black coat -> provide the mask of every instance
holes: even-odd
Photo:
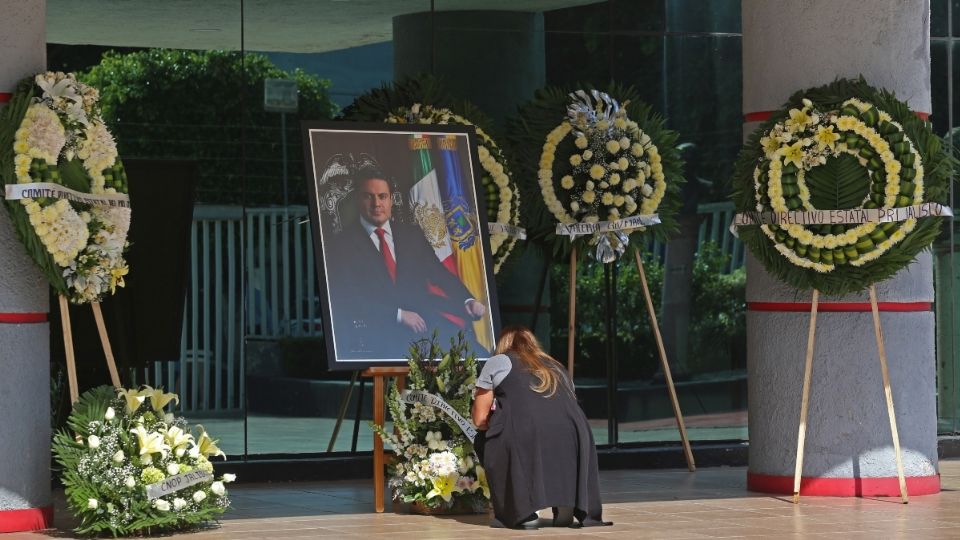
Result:
[[[584,526],[607,525],[602,520],[597,455],[591,430],[586,417],[576,400],[565,371],[557,364],[557,373],[561,380],[556,393],[548,397],[531,389],[540,381],[526,370],[522,361],[509,354],[512,369],[494,390],[497,407],[488,420],[488,429],[478,442],[490,489],[495,516],[507,527],[513,527],[538,510],[550,507],[573,507],[575,516]]]
[[[434,329],[439,330],[442,346],[461,329],[442,316],[443,312],[454,314],[466,321],[466,332],[472,331],[471,319],[466,313],[465,304],[472,296],[465,286],[439,262],[433,249],[418,226],[391,222],[396,264],[396,284],[391,280],[381,254],[358,219],[334,237],[328,247],[324,245],[328,284],[332,307],[334,334],[338,357],[342,359],[381,358],[405,358],[411,341],[430,335]],[[426,334],[417,334],[397,322],[397,309],[415,312],[423,318],[428,329]],[[430,293],[428,287],[430,283],[442,289],[446,297]]]

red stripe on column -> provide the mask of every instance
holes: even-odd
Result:
[[[747,302],[748,311],[771,312],[810,312],[812,303],[796,302]],[[934,305],[930,302],[878,302],[878,310],[886,312],[925,312],[932,311]],[[872,312],[871,304],[867,302],[819,302],[818,307],[818,312]]]
[[[4,313],[0,312],[0,324],[34,324],[47,322],[48,318],[48,313]]]
[[[762,111],[758,112],[752,112],[744,114],[744,122],[752,122],[765,121],[769,119],[772,115],[773,111]]]
[[[772,115],[774,111],[757,111],[744,114],[744,122],[760,122],[768,120]],[[914,114],[923,121],[928,121],[931,113],[915,111]]]
[[[4,103],[9,102],[12,98],[12,94],[8,93],[0,92],[0,103]]]
[[[4,533],[41,530],[53,527],[53,506],[46,506],[48,507],[0,511],[0,533]]]
[[[865,496],[869,497],[884,496],[894,497],[900,495],[898,477],[888,477],[858,478],[833,478],[801,477],[800,494],[810,496],[838,496],[842,497]],[[782,494],[793,494],[794,476],[765,475],[747,472],[747,489],[751,491]],[[916,477],[906,476],[906,481],[908,496],[935,494],[941,492],[940,475]]]

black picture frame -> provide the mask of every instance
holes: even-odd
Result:
[[[480,196],[481,172],[475,130],[468,126],[302,121],[309,209],[329,370],[350,371],[373,367],[405,365],[411,342],[431,335],[435,328],[440,334],[440,345],[445,349],[458,324],[447,322],[460,315],[473,352],[479,360],[491,357],[500,326],[499,311],[486,216],[485,197]],[[382,176],[390,186],[391,207],[390,225],[396,253],[393,284],[379,248],[374,231],[363,226],[357,188],[367,178]],[[472,280],[457,278],[463,290],[438,273],[442,256],[431,252],[435,259],[424,255],[423,246],[442,251],[439,234],[446,234],[453,246],[479,247],[479,253],[468,250],[463,275],[473,276]],[[401,311],[391,320],[391,305],[419,308],[428,331],[415,335],[399,322]],[[412,212],[413,186],[434,186],[441,196],[441,216],[427,203],[418,206],[432,211]],[[464,289],[487,307],[485,315],[472,321],[465,307],[457,312]],[[444,162],[422,178],[415,178],[425,170],[422,160]],[[462,197],[450,197],[450,185],[460,185]],[[426,292],[434,280],[441,282],[441,292]],[[451,218],[458,238],[450,235]],[[450,310],[432,309],[441,303]],[[418,262],[414,272],[409,256]],[[442,233],[436,219],[443,218]]]

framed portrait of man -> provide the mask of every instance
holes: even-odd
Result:
[[[474,130],[459,126],[449,126],[304,122],[305,160],[308,174],[309,206],[321,295],[324,332],[330,370],[354,370],[374,366],[403,365],[412,342],[438,334],[441,346],[447,347],[449,340],[462,332],[478,359],[492,356],[499,319],[483,197],[478,197],[480,171]]]

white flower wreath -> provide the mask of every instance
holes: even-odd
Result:
[[[89,192],[93,194],[109,194],[126,193],[125,174],[119,161],[115,142],[99,115],[97,90],[79,82],[70,74],[49,72],[35,76],[34,83],[42,92],[35,98],[35,87],[29,88],[29,104],[13,136],[13,170],[16,182],[22,184],[41,182],[64,183],[60,165],[69,166],[72,161],[79,160],[89,180]],[[123,253],[127,245],[126,238],[130,223],[130,208],[123,207],[75,205],[66,199],[24,198],[19,201],[24,206],[33,230],[62,273],[69,291],[71,301],[82,303],[92,302],[121,285],[128,269]]]
[[[648,134],[644,133],[636,122],[627,116],[626,104],[622,105],[605,93],[593,91],[591,96],[581,90],[571,94],[566,119],[549,132],[543,144],[539,162],[538,181],[545,205],[560,224],[593,223],[606,220],[613,221],[638,216],[654,216],[666,193],[667,187],[660,152]],[[597,257],[607,263],[623,251],[628,238],[623,233],[599,233],[593,239],[598,246]],[[570,134],[573,138],[572,149],[565,150],[558,158],[558,149]],[[646,229],[641,226],[624,232]],[[563,194],[564,203],[557,195],[558,191]]]

